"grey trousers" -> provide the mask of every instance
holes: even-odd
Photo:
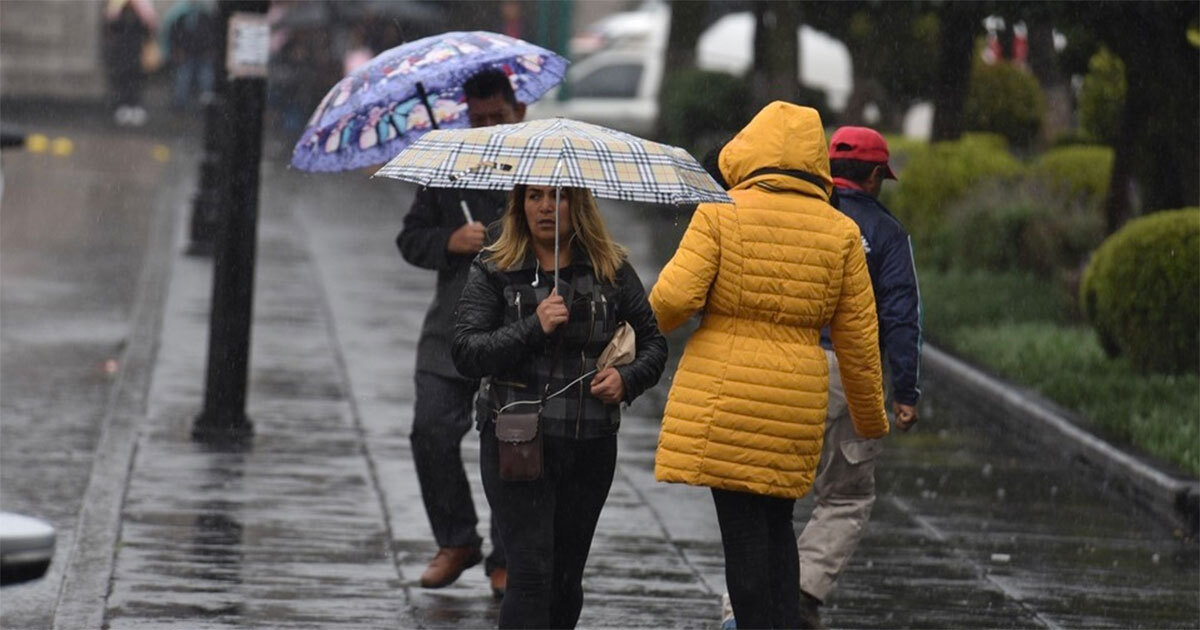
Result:
[[[816,502],[813,512],[797,541],[800,564],[800,586],[803,591],[823,602],[833,589],[842,570],[856,549],[868,521],[876,498],[874,472],[876,459],[883,447],[880,439],[863,439],[856,434],[847,406],[836,357],[832,351],[826,351],[829,368],[829,400],[825,434],[821,458],[812,489]]]
[[[420,488],[433,533],[439,547],[480,546],[481,539],[476,530],[478,520],[461,453],[461,442],[472,426],[471,412],[476,383],[471,381],[448,378],[426,371],[416,371],[416,401],[410,440]],[[493,568],[506,566],[504,548],[499,536],[493,510],[491,531],[492,553],[486,558],[485,569],[489,574]]]

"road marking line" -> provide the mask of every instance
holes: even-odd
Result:
[[[70,156],[74,151],[74,144],[70,139],[63,137],[57,137],[51,143],[51,150],[52,154],[62,157]]]
[[[889,502],[911,519],[934,540],[947,546],[953,555],[969,565],[978,580],[985,581],[995,586],[999,591],[1022,607],[1038,621],[1051,630],[1063,630],[1063,627],[1037,610],[1026,601],[1021,591],[1001,576],[994,576],[959,546],[950,544],[950,536],[920,514],[906,501],[898,496],[888,496]]]
[[[49,140],[44,134],[30,134],[26,139],[25,145],[27,150],[32,153],[42,153],[46,151],[49,145]]]

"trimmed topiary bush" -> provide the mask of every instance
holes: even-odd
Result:
[[[1030,174],[1055,192],[1066,195],[1069,199],[1078,201],[1101,212],[1111,177],[1114,152],[1110,147],[1098,145],[1071,145],[1052,149],[1043,154],[1031,165]]]
[[[950,268],[968,270],[1046,272],[1050,265],[1042,263],[1042,257],[1032,258],[1026,255],[1025,246],[1026,236],[1031,226],[1047,213],[1040,200],[1030,195],[1012,195],[1011,184],[996,184],[981,186],[952,206],[947,218],[947,227],[951,236],[947,241]]]
[[[1093,55],[1088,64],[1088,72],[1084,77],[1079,96],[1079,111],[1080,125],[1085,134],[1096,141],[1107,144],[1112,144],[1116,141],[1127,89],[1124,64],[1121,59],[1103,47]]]
[[[1000,134],[1016,147],[1029,147],[1037,137],[1045,116],[1046,108],[1045,99],[1038,81],[1031,73],[1012,63],[1002,62],[991,64],[977,62],[973,67],[969,89],[964,108],[965,124],[968,130]]]
[[[1024,177],[1014,181],[993,181],[977,187],[950,205],[945,217],[947,266],[954,269],[1032,272],[1041,277],[1066,281],[1071,296],[1077,294],[1078,271],[1086,258],[1103,240],[1104,220],[1098,210],[1084,205],[1076,198],[1070,197],[1058,187],[1048,185],[1039,177]]]
[[[946,220],[952,204],[965,196],[970,190],[990,182],[1014,182],[1024,173],[1024,167],[1007,149],[1003,137],[989,134],[968,134],[955,141],[934,143],[922,149],[913,150],[904,169],[898,173],[899,184],[885,186],[883,200],[898,216],[912,235],[919,264],[930,264],[945,269],[951,257],[949,249],[955,236]]]
[[[1102,345],[1110,355],[1123,354],[1139,370],[1175,373],[1200,371],[1200,207],[1160,212],[1133,220],[1106,240],[1095,253],[1084,274],[1080,290],[1081,308],[1098,333]]]
[[[748,85],[745,80],[726,73],[692,69],[669,72],[663,81],[662,90],[661,126],[665,142],[690,149],[697,155],[702,155],[715,143],[715,139],[731,136],[744,126],[749,118],[746,111]]]

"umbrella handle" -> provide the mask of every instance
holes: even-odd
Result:
[[[557,289],[559,280],[559,254],[560,250],[559,235],[559,205],[562,186],[558,180],[563,164],[561,155],[556,164],[552,180],[555,182],[555,202],[554,206],[555,228],[555,238],[554,255],[555,259],[554,278],[554,285]]]
[[[554,259],[554,286],[557,290],[559,281],[559,255],[560,250],[559,235],[559,208],[561,187],[556,186],[555,193],[555,202],[554,206],[555,226]],[[556,176],[558,170],[556,167]],[[559,165],[562,165],[560,160]]]
[[[434,112],[429,102],[427,92],[422,82],[417,82],[416,87],[419,97],[427,112],[430,119],[431,128],[435,130],[439,128],[434,115]]]

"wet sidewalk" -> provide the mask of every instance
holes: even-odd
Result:
[[[159,261],[169,278],[143,417],[133,420],[136,441],[109,561],[79,567],[98,575],[76,577],[65,590],[57,627],[162,628],[494,628],[497,611],[481,567],[470,570],[452,587],[425,591],[415,581],[436,549],[421,501],[408,443],[413,399],[413,367],[418,331],[434,286],[434,275],[405,265],[393,246],[413,189],[393,181],[368,180],[365,173],[308,177],[266,164],[263,174],[249,407],[256,434],[251,448],[240,452],[207,451],[189,438],[203,398],[211,261],[183,257],[185,214],[180,209],[169,249]],[[1196,547],[1138,515],[1053,458],[1023,450],[974,422],[969,411],[927,408],[920,430],[891,439],[879,472],[880,500],[860,551],[824,612],[833,627],[1196,627],[1200,622]],[[654,483],[652,472],[658,409],[670,380],[665,381],[625,414],[616,476],[589,559],[580,627],[716,628],[724,583],[719,534],[708,490]],[[635,265],[648,285],[683,228],[669,216],[646,217],[647,209],[615,203],[604,208],[617,238],[632,249]],[[485,539],[488,510],[478,479],[477,440],[469,433],[463,445]],[[936,401],[937,383],[929,383],[928,398]]]
[[[253,445],[240,453],[210,450],[191,442],[190,433],[203,393],[211,270],[209,260],[184,257],[182,226],[175,233],[159,346],[121,513],[109,591],[101,612],[64,600],[58,627],[98,617],[111,628],[188,627],[302,628],[490,627],[498,614],[481,567],[468,571],[454,586],[433,592],[412,586],[435,549],[420,497],[407,439],[413,400],[412,370],[417,333],[433,287],[433,275],[406,267],[391,244],[408,203],[404,187],[352,175],[315,180],[267,169],[261,211],[248,414],[256,424]],[[671,524],[687,514],[660,515],[642,493],[650,481],[620,470],[600,525],[587,576],[588,601],[580,625],[591,627],[705,627],[717,620],[721,565],[714,518],[706,512],[695,515],[695,523]],[[477,443],[470,434],[463,444],[483,523],[488,509],[477,480]],[[626,449],[626,460],[650,462],[653,450]],[[707,492],[677,488],[707,510]],[[354,205],[338,199],[360,187]]]

